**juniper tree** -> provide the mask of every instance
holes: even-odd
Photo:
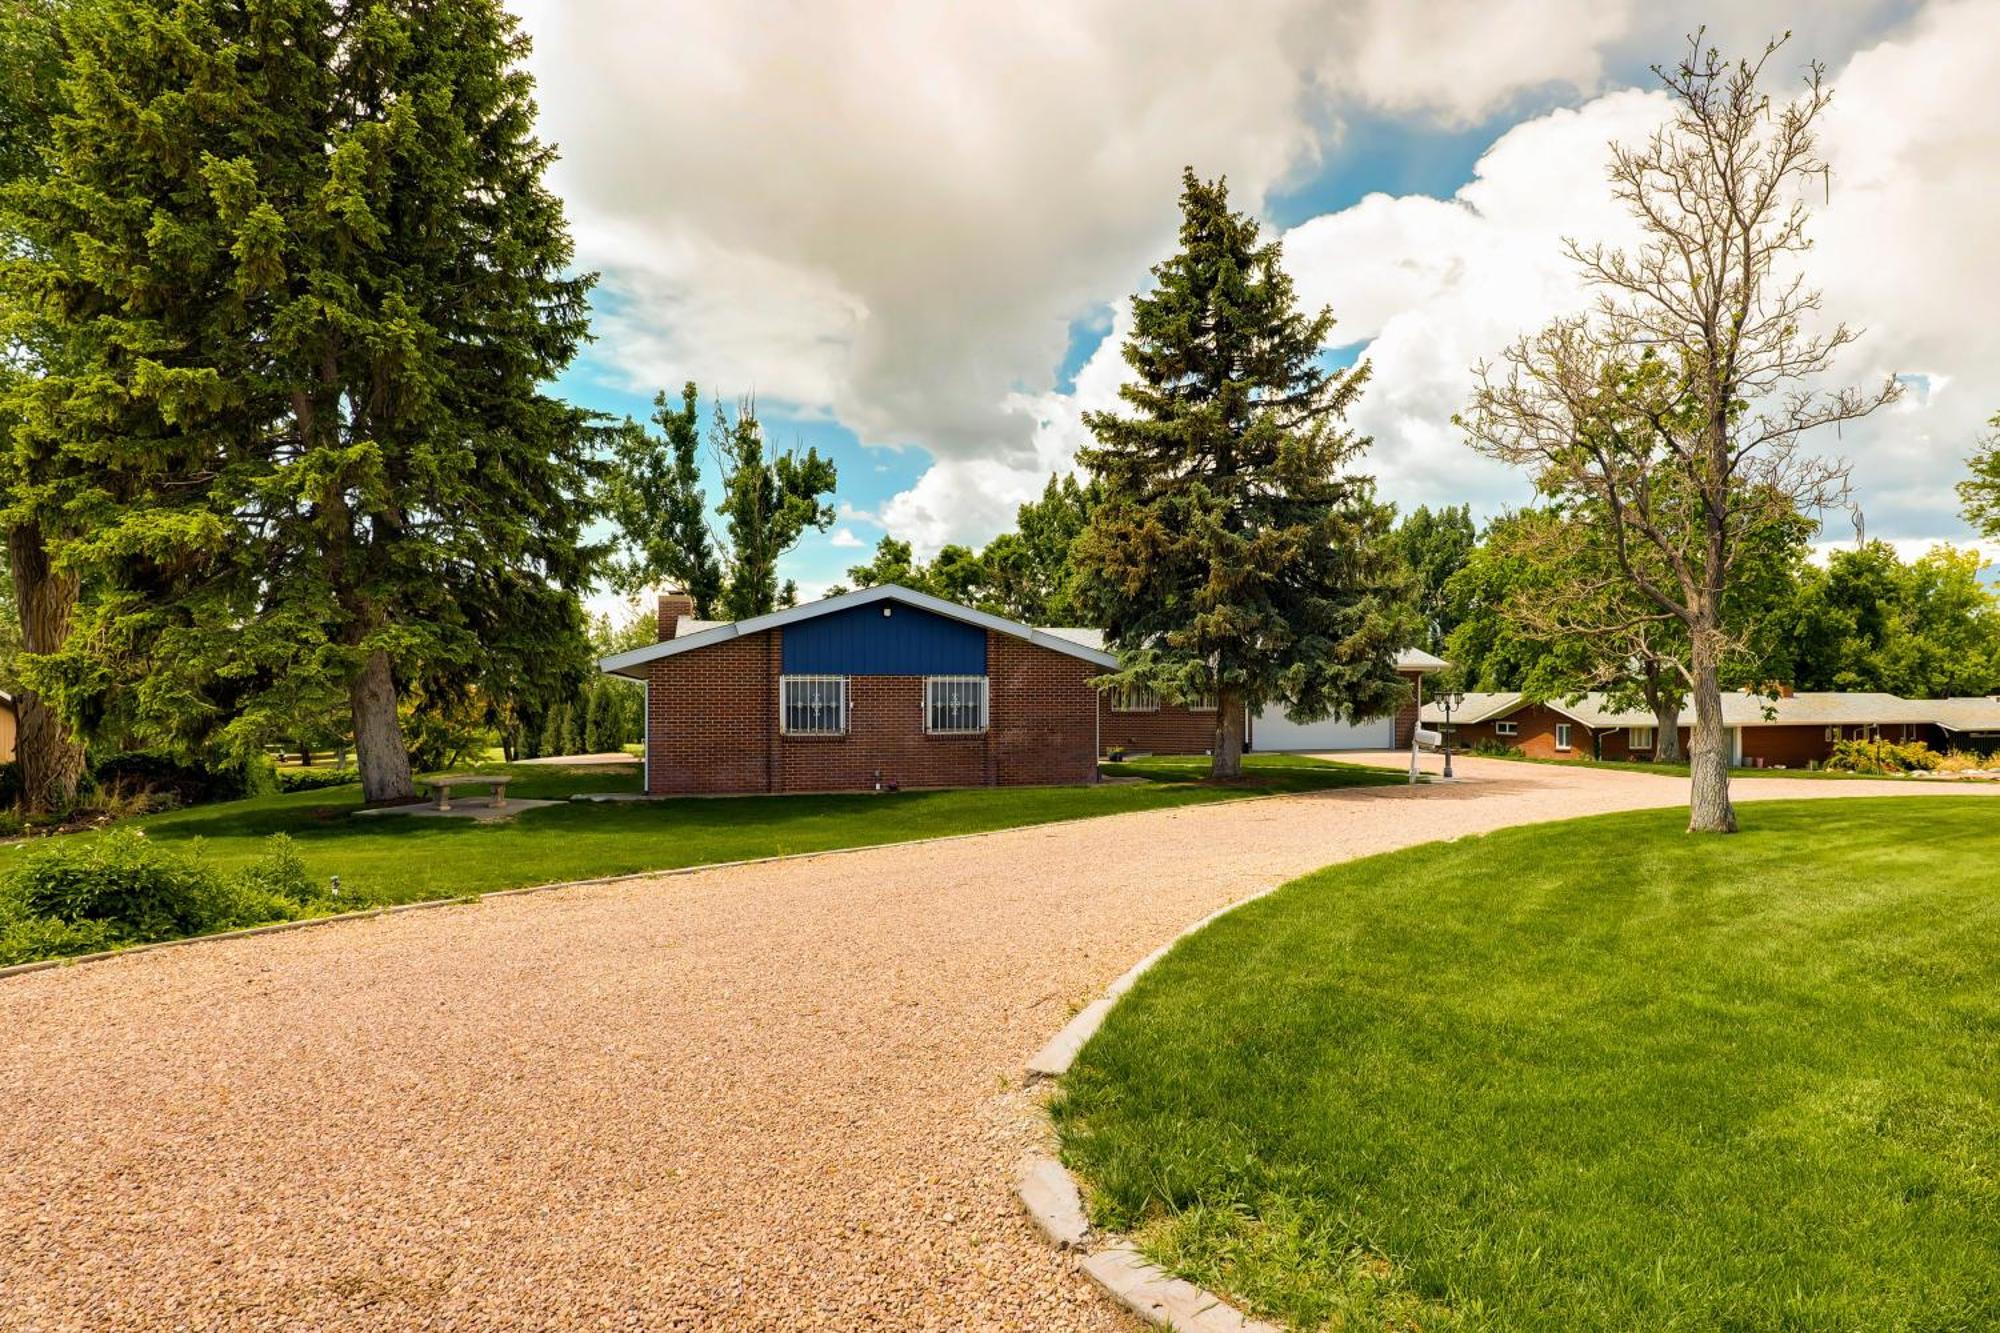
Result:
[[[1368,367],[1329,371],[1322,357],[1333,326],[1331,311],[1301,312],[1277,242],[1263,240],[1253,218],[1230,211],[1224,182],[1206,183],[1184,173],[1179,252],[1153,269],[1157,287],[1133,299],[1133,331],[1123,350],[1134,377],[1119,392],[1128,411],[1086,414],[1096,445],[1079,455],[1102,483],[1102,498],[1074,549],[1079,602],[1104,626],[1122,664],[1107,684],[1152,689],[1169,698],[1213,697],[1217,702],[1212,774],[1239,776],[1246,710],[1278,703],[1295,721],[1376,716],[1393,709],[1404,695],[1392,661],[1412,628],[1389,539],[1390,511],[1375,499],[1372,480],[1352,470],[1370,442],[1341,424],[1367,381]]]
[[[452,708],[489,678],[572,657],[550,634],[582,638],[574,592],[589,578],[587,415],[543,393],[584,338],[589,277],[575,274],[562,206],[543,181],[553,150],[536,139],[525,39],[497,0],[103,0],[66,9],[67,63],[43,181],[16,209],[33,250],[12,278],[59,330],[64,360],[17,400],[24,438],[70,462],[60,503],[81,528],[58,552],[89,589],[69,645],[30,674],[87,730],[116,708],[181,741],[211,734],[245,749],[268,741],[266,698],[318,683],[346,698],[367,799],[404,797],[413,789],[398,707],[406,694]]]

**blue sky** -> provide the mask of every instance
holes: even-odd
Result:
[[[1398,504],[1468,502],[1483,516],[1527,498],[1522,479],[1469,454],[1450,426],[1476,362],[1584,298],[1558,260],[1561,237],[1617,227],[1603,184],[1604,142],[1646,134],[1665,112],[1646,66],[1676,57],[1698,11],[1626,0],[1443,0],[1424,8],[1291,0],[1248,14],[1197,5],[1157,32],[1114,1],[1088,11],[1004,3],[923,14],[871,5],[797,11],[775,27],[762,7],[516,0],[534,36],[545,131],[563,148],[553,181],[569,203],[582,264],[601,270],[595,342],[560,384],[574,401],[614,416],[650,414],[652,392],[690,379],[730,400],[751,392],[775,447],[817,447],[839,466],[841,521],[802,543],[785,570],[809,592],[839,579],[887,531],[932,551],[943,541],[983,542],[1083,443],[1082,411],[1116,404],[1115,318],[1171,242],[1180,165],[1230,177],[1234,201],[1283,234],[1302,297],[1334,306],[1342,362],[1367,354],[1376,374],[1354,422],[1377,441],[1368,464]],[[1836,182],[1811,273],[1840,317],[1869,329],[1840,367],[1852,382],[1887,374],[1922,377],[1932,392],[1829,443],[1851,457],[1870,532],[1911,545],[1967,537],[1950,490],[1981,423],[2000,406],[2000,340],[1961,295],[2000,284],[2000,245],[1983,241],[2000,196],[1987,164],[2000,154],[1990,92],[2000,76],[2000,0],[1787,5],[1748,0],[1723,14],[1717,40],[1734,53],[1785,27],[1800,30],[1776,66],[1787,82],[1810,54],[1829,64],[1843,115],[1825,129]]]

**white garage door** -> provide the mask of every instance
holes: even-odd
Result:
[[[1352,724],[1335,719],[1305,724],[1294,723],[1286,718],[1282,708],[1263,709],[1253,720],[1251,745],[1255,752],[1289,751],[1385,750],[1394,748],[1394,718],[1388,717]]]

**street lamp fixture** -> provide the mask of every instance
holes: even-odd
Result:
[[[1453,689],[1442,694],[1439,700],[1444,713],[1443,744],[1444,759],[1442,777],[1448,780],[1454,777],[1452,761],[1452,744],[1453,738],[1452,713],[1463,706],[1464,696],[1462,691]]]

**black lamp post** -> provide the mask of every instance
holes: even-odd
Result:
[[[1450,690],[1438,697],[1444,713],[1444,729],[1443,742],[1444,760],[1442,778],[1449,779],[1454,777],[1452,762],[1452,750],[1453,732],[1451,719],[1453,711],[1462,705],[1464,696],[1462,691]]]

